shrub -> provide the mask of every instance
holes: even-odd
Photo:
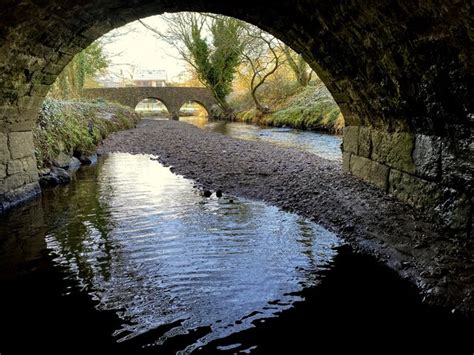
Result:
[[[139,120],[138,115],[130,108],[100,100],[92,101],[62,101],[51,99],[45,99],[34,131],[35,151],[38,167],[48,166],[61,152],[68,154],[93,154],[101,140],[113,132],[134,127]]]

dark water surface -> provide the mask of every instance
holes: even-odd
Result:
[[[361,351],[375,353],[407,352],[430,353],[441,350],[451,354],[472,353],[472,324],[423,305],[413,288],[370,258],[355,254],[333,234],[316,224],[263,203],[229,196],[206,199],[193,187],[193,182],[175,175],[150,157],[113,153],[93,167],[81,169],[70,185],[45,192],[41,200],[12,212],[0,220],[0,354],[95,354],[253,353],[320,354]]]
[[[219,121],[210,121],[205,117],[190,116],[188,117],[180,117],[180,121],[195,125],[200,128],[230,136],[236,138],[248,140],[268,142],[282,146],[295,148],[318,155],[323,158],[334,161],[342,162],[342,153],[340,147],[343,137],[334,135],[288,128],[262,127],[256,125],[237,122]]]

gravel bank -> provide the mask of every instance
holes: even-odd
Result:
[[[262,200],[305,216],[337,233],[357,250],[369,253],[417,285],[427,302],[460,310],[472,317],[474,313],[474,266],[472,241],[451,238],[436,221],[401,203],[380,191],[342,172],[338,164],[295,149],[279,147],[268,143],[245,141],[202,130],[183,122],[143,120],[136,129],[116,133],[107,138],[99,149],[99,153],[116,152],[158,155],[161,163],[172,166],[175,172],[195,180],[200,187],[212,190],[220,189],[226,193]]]

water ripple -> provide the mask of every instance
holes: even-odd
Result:
[[[180,353],[188,353],[213,341],[252,327],[253,322],[272,317],[302,299],[296,294],[304,288],[317,283],[316,272],[327,264],[335,254],[334,247],[339,244],[337,237],[316,224],[262,203],[239,198],[205,199],[193,188],[193,182],[175,175],[148,156],[134,156],[126,154],[113,154],[106,159],[99,172],[95,200],[76,203],[67,223],[56,223],[47,236],[47,245],[54,255],[56,263],[68,269],[69,276],[97,302],[97,310],[114,310],[122,321],[122,326],[113,333],[119,343],[168,325],[148,346],[160,346],[172,338],[191,334],[188,344]],[[76,188],[81,191],[81,184],[92,184],[78,181]]]

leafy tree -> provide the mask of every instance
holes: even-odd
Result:
[[[83,88],[87,81],[93,79],[97,73],[101,72],[106,69],[108,65],[108,61],[103,51],[103,47],[101,43],[97,41],[76,55],[60,74],[50,90],[49,96],[57,99],[72,98],[76,98],[80,97]]]
[[[178,52],[181,58],[190,64],[195,70],[200,81],[211,90],[219,105],[226,115],[230,115],[230,109],[225,99],[232,89],[232,83],[236,69],[241,62],[244,45],[242,37],[243,25],[241,21],[227,17],[193,13],[178,13],[163,16],[169,28],[163,33],[139,20],[146,28],[152,31],[173,46]]]

